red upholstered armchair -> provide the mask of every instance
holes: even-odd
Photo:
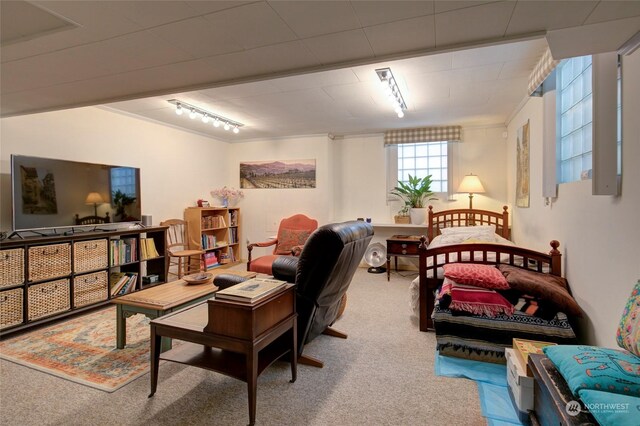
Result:
[[[266,242],[251,243],[247,245],[248,252],[247,271],[251,271],[265,274],[272,275],[272,264],[275,259],[281,255],[299,255],[304,244],[308,238],[318,226],[317,220],[308,217],[302,214],[297,214],[287,218],[283,219],[280,223],[276,239]],[[259,257],[252,260],[252,251],[254,247],[268,247],[275,246],[272,254]]]

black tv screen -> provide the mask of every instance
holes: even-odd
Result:
[[[77,219],[91,216],[108,217],[109,223],[139,222],[141,218],[140,168],[99,164],[17,155],[11,155],[11,162],[13,226],[14,231],[78,226]]]

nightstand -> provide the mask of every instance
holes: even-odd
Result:
[[[390,260],[392,256],[395,258],[395,270],[398,271],[398,257],[413,257],[417,258],[419,255],[420,236],[402,235],[393,235],[391,238],[387,239],[387,279],[390,280]]]

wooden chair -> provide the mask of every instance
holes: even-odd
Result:
[[[160,226],[169,226],[167,233],[166,260],[167,266],[167,274],[177,275],[179,279],[186,275],[204,270],[204,257],[205,251],[198,249],[193,249],[190,247],[198,247],[197,243],[189,240],[188,226],[188,222],[180,219],[170,219],[160,223]],[[177,266],[177,273],[170,272],[171,266]],[[195,261],[195,265],[192,265],[193,261]]]
[[[111,219],[108,212],[107,212],[105,217],[95,216],[88,216],[80,218],[78,214],[75,215],[75,225],[86,225],[101,224],[110,223]]]
[[[272,275],[272,264],[275,259],[282,255],[299,255],[305,242],[318,226],[317,220],[308,217],[302,214],[297,214],[287,218],[283,219],[280,223],[276,239],[265,242],[253,243],[247,246],[248,252],[247,271],[250,271]],[[268,247],[273,245],[274,247],[272,254],[252,259],[252,251],[254,247]]]

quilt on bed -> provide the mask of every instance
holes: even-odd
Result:
[[[552,319],[547,320],[517,311],[512,315],[499,314],[494,317],[483,315],[466,315],[454,314],[450,309],[442,309],[437,303],[432,316],[436,332],[437,348],[441,354],[497,363],[505,363],[504,352],[505,347],[512,347],[512,338],[547,341],[562,344],[571,344],[576,343],[576,337],[566,315],[560,311]]]

